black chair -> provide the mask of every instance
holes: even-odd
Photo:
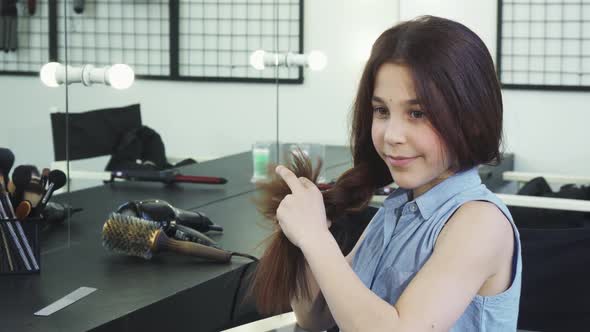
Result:
[[[572,211],[527,207],[518,207],[508,206],[521,235],[523,264],[522,287],[518,328],[539,331],[585,331],[590,329],[590,214],[582,211]],[[518,191],[518,195],[585,200],[590,198],[588,188],[569,185],[562,186],[558,192],[554,192],[542,176],[530,180]]]
[[[68,130],[69,142],[69,154],[67,157],[71,160],[77,160],[109,155],[112,155],[124,134],[132,130],[142,127],[140,104],[134,104],[125,107],[109,108],[77,113],[50,113],[51,120],[55,161],[61,161],[66,160],[66,129]]]
[[[537,331],[590,331],[590,229],[583,227],[572,228],[520,228],[523,261],[522,288],[519,313],[518,328]]]
[[[110,171],[159,171],[196,163],[196,159],[171,157],[166,155],[164,144],[159,134],[149,127],[142,125],[140,107],[139,103],[123,107],[107,108],[78,113],[54,113],[50,115],[52,128],[55,162],[51,164],[52,169],[66,170],[66,158],[76,163],[70,165],[69,182],[74,184],[75,189],[80,189],[98,184],[103,181],[108,181],[112,180]],[[97,157],[111,157],[108,161],[97,160],[81,161]],[[67,156],[66,149],[69,145]],[[102,167],[106,172],[97,167]]]
[[[64,161],[67,157],[72,161],[104,156],[111,157],[105,168],[106,171],[123,170],[161,170],[196,163],[194,159],[168,157],[166,154],[164,144],[159,134],[149,127],[142,125],[140,107],[139,103],[123,107],[109,108],[69,114],[61,113],[51,113],[51,119],[55,161]],[[66,148],[69,144],[68,154],[66,157]]]

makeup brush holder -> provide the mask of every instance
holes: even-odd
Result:
[[[39,227],[42,219],[38,217],[32,217],[21,221],[14,219],[8,219],[0,220],[0,275],[27,274],[36,274],[40,272],[40,254]]]

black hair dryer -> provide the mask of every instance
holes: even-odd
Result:
[[[202,233],[210,231],[215,231],[222,232],[224,228],[215,224],[205,215],[199,212],[194,212],[180,209],[174,207],[165,201],[157,199],[149,199],[147,200],[140,200],[130,201],[123,204],[117,209],[117,213],[125,215],[130,215],[159,223],[166,234],[180,240],[189,241],[216,247],[217,243]]]
[[[164,200],[154,199],[142,200],[130,201],[120,206],[117,210],[118,214],[131,210],[135,216],[144,219],[153,221],[166,222],[174,221],[178,224],[191,228],[200,232],[216,231],[223,232],[223,227],[215,224],[203,213],[184,210],[174,207]]]

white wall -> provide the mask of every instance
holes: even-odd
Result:
[[[590,94],[586,92],[560,92],[509,90],[503,89],[505,123],[504,124],[506,150],[515,153],[516,169],[521,171],[540,172],[555,172],[574,175],[590,176],[590,132],[588,125],[590,121]],[[492,54],[496,59],[497,0],[480,0],[476,1],[464,0],[400,0],[400,18],[404,20],[427,14],[445,17],[459,21],[475,31],[484,41]]]
[[[270,84],[204,83],[194,82],[188,83],[138,80],[129,90],[119,91],[99,86],[88,88],[78,85],[69,86],[69,107],[72,112],[141,102],[143,123],[155,129],[162,135],[169,155],[217,156],[249,150],[252,143],[258,140],[273,139],[275,135],[275,119],[276,87]],[[371,44],[382,30],[398,22],[398,2],[389,0],[364,0],[362,4],[353,0],[306,0],[305,5],[304,50],[322,49],[327,55],[329,63],[325,71],[318,73],[306,71],[304,85],[282,85],[279,89],[280,119],[280,140],[285,141],[314,141],[343,144],[348,142],[348,115],[364,60],[368,55]],[[17,155],[17,163],[33,163],[43,167],[53,160],[49,114],[49,106],[65,107],[64,89],[50,89],[43,87],[37,78],[0,76],[0,92],[2,114],[18,125],[14,131],[0,131],[0,145],[12,148]]]
[[[325,143],[340,144],[348,144],[349,112],[353,102],[364,64],[369,56],[371,46],[382,31],[398,23],[398,2],[394,0],[366,0],[360,1],[348,0],[342,1],[334,0],[308,1],[306,3],[306,22],[305,26],[306,50],[319,49],[325,50],[329,60],[328,67],[321,73],[308,72],[305,85],[297,87],[280,87],[281,119],[281,135],[292,140],[312,140]]]
[[[49,89],[42,85],[39,79],[19,76],[0,76],[0,109],[2,128],[0,132],[0,146],[10,148],[16,156],[15,164],[33,164],[42,167],[49,166],[49,162],[53,160],[53,149],[48,106],[53,105],[63,108],[65,104],[65,88]]]

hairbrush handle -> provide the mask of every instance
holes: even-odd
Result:
[[[169,238],[163,231],[159,231],[155,243],[158,249],[162,249],[184,254],[186,255],[208,259],[219,262],[229,262],[233,253],[231,252],[191,242],[181,241]]]

